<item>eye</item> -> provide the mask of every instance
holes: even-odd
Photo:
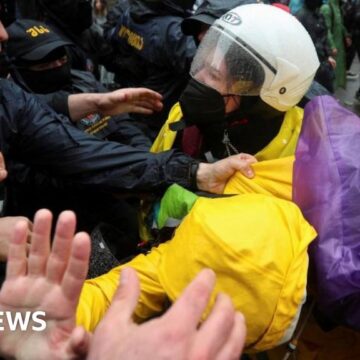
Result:
[[[212,68],[210,68],[209,71],[209,75],[211,78],[212,79],[218,81],[221,79],[220,76],[219,72],[216,70]]]

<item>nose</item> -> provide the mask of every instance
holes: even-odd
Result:
[[[64,57],[56,60],[51,63],[51,68],[55,68],[60,67],[67,63],[67,58],[65,55]]]
[[[52,63],[52,68],[55,68],[60,67],[64,64],[63,63],[60,59],[56,60]]]
[[[1,21],[0,22],[0,42],[6,41],[8,40],[8,36],[7,32],[4,27]]]

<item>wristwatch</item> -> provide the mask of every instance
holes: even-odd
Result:
[[[190,164],[189,169],[189,180],[191,188],[192,189],[197,189],[197,173],[200,163],[199,161],[194,161]]]

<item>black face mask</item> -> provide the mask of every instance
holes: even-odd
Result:
[[[36,71],[25,69],[19,69],[18,72],[22,79],[21,79],[29,89],[35,93],[41,94],[45,94],[50,93],[64,89],[67,86],[71,85],[71,70],[70,65],[71,64],[67,63],[59,67],[47,70],[40,71]]]
[[[191,79],[180,97],[179,101],[183,114],[183,120],[186,126],[196,125],[200,126],[226,122],[225,121],[225,105],[223,96],[216,90],[201,83],[194,79]]]

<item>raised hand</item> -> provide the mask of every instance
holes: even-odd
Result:
[[[26,250],[28,231],[28,224],[24,221],[20,221],[15,228],[9,249],[6,279],[0,292],[0,312],[11,312],[12,317],[19,312],[24,317],[27,312],[41,311],[45,313],[46,328],[42,331],[36,331],[32,329],[35,324],[31,321],[26,332],[18,328],[14,332],[9,328],[9,324],[4,320],[2,324],[4,328],[0,333],[0,351],[2,356],[19,359],[34,360],[83,359],[88,349],[89,336],[83,328],[75,328],[75,312],[81,289],[87,273],[90,249],[90,241],[88,235],[84,233],[79,233],[74,236],[75,230],[75,214],[69,211],[63,212],[59,217],[56,227],[52,248],[50,251],[50,236],[52,216],[48,210],[39,210],[35,216],[29,254]]]
[[[199,326],[202,314],[206,307],[215,284],[215,274],[210,270],[203,270],[185,290],[183,294],[163,316],[139,325],[135,324],[132,320],[132,315],[137,303],[139,294],[139,283],[135,271],[130,268],[125,268],[121,274],[121,284],[107,313],[96,329],[92,340],[88,360],[103,359],[129,359],[133,360],[156,359],[188,360],[195,359],[215,359],[222,360],[239,359],[244,345],[246,330],[243,316],[235,311],[229,297],[223,294],[219,296],[208,318]]]
[[[144,88],[124,88],[107,93],[99,94],[98,108],[99,112],[105,115],[116,115],[122,113],[132,113],[151,114],[155,111],[159,111],[163,108],[162,101],[162,96],[158,93],[152,90]]]

